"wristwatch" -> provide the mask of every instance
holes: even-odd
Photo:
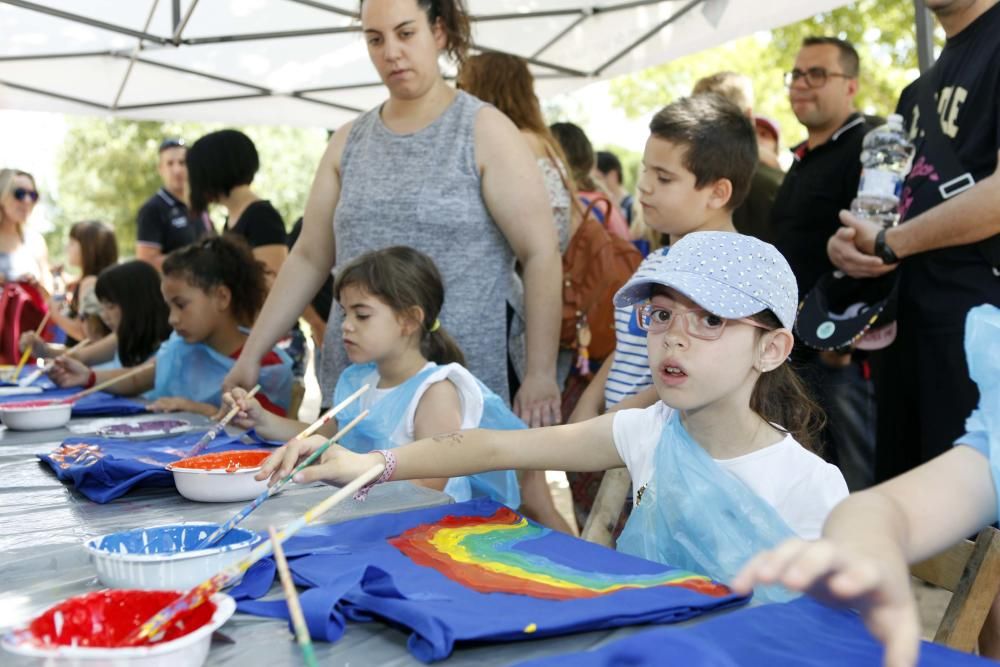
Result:
[[[899,259],[892,249],[887,243],[885,238],[887,229],[882,229],[876,234],[874,245],[874,254],[880,258],[886,265],[898,263]]]

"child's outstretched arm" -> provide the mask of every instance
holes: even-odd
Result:
[[[886,646],[884,664],[897,667],[915,665],[919,650],[920,628],[907,565],[927,559],[996,520],[997,500],[987,458],[971,447],[959,446],[929,462],[883,484],[848,497],[834,509],[824,525],[823,537],[816,541],[791,540],[752,559],[731,583],[737,593],[748,593],[755,584],[780,584],[792,590],[806,592],[824,601],[858,609],[871,633]]]
[[[49,373],[50,379],[60,387],[85,387],[100,383],[132,371],[132,368],[123,368],[110,370],[94,371],[79,360],[66,356],[56,357]],[[155,379],[155,362],[141,372],[123,380],[105,389],[109,393],[126,396],[134,396],[153,389]]]
[[[463,476],[488,471],[512,469],[543,470],[598,471],[624,466],[613,441],[612,425],[613,415],[604,415],[586,422],[537,429],[492,431],[479,429],[455,432],[421,440],[393,449],[397,464],[392,480],[405,480]],[[343,484],[353,479],[376,463],[383,463],[383,457],[377,453],[357,454],[333,445],[324,455],[320,464],[312,466],[296,476],[295,481],[301,483],[323,480],[336,484]],[[266,461],[257,479],[271,478],[271,483],[275,483],[293,470],[300,458],[315,450],[324,441],[314,436],[307,440],[282,447]]]

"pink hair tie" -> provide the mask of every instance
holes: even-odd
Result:
[[[373,481],[359,489],[354,496],[354,500],[361,501],[366,500],[368,493],[374,485],[390,481],[395,471],[396,465],[396,456],[389,450],[380,449],[373,452],[381,455],[385,460],[385,466],[383,472]]]

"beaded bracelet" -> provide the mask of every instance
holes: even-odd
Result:
[[[383,472],[373,481],[359,489],[354,496],[355,500],[362,501],[366,500],[368,493],[372,487],[378,484],[390,481],[395,471],[396,465],[396,457],[390,450],[385,450],[381,449],[372,451],[381,455],[385,460],[385,466]]]

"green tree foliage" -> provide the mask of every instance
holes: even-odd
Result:
[[[71,121],[59,158],[57,191],[55,199],[54,231],[49,235],[50,250],[58,254],[65,240],[66,231],[73,222],[86,219],[99,219],[112,224],[116,230],[122,255],[133,255],[136,233],[136,215],[142,204],[161,184],[156,169],[159,142],[165,137],[176,136],[185,138],[189,144],[204,134],[224,127],[216,124],[140,122],[103,118],[78,118]],[[289,226],[302,213],[313,175],[326,144],[326,131],[278,127],[240,127],[255,143],[260,157],[261,167],[253,184],[254,191],[274,204]],[[224,212],[213,208],[212,217],[221,226]]]
[[[836,36],[851,41],[859,51],[862,67],[861,84],[856,103],[863,112],[881,115],[892,113],[901,89],[918,75],[914,7],[910,0],[858,0],[841,8],[786,26],[733,41],[614,81],[611,85],[612,102],[634,118],[655,110],[682,96],[688,95],[699,78],[724,70],[743,72],[752,79],[756,95],[755,112],[776,119],[781,127],[784,147],[797,143],[805,134],[789,108],[783,74],[791,68],[803,38],[812,35]]]

